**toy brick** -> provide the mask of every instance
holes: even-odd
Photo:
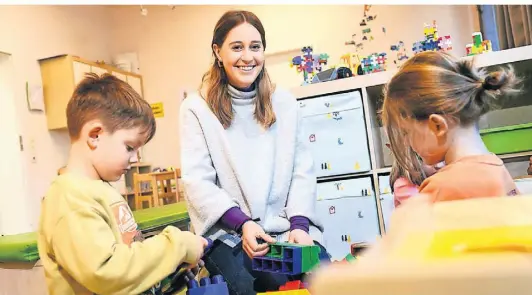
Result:
[[[195,280],[189,281],[188,286],[187,295],[229,295],[227,284],[221,275],[212,276],[212,280],[208,277],[200,279],[200,284]]]
[[[261,293],[257,293],[257,295],[310,295],[310,292],[306,289],[301,289],[297,290],[279,291]]]
[[[301,289],[302,287],[302,282],[299,280],[295,280],[297,281],[290,281],[286,283],[279,288],[279,291],[296,290]]]
[[[320,248],[317,246],[307,246],[285,243],[276,243],[271,245],[270,246],[270,250],[264,257],[254,257],[252,260],[252,268],[254,271],[258,271],[278,273],[294,275],[310,271],[313,268],[319,264],[319,256]]]

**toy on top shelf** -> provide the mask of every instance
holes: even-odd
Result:
[[[254,257],[252,260],[252,269],[255,271],[269,272],[292,275],[302,274],[310,271],[319,265],[319,256],[320,250],[319,246],[306,246],[288,243],[277,243],[269,245],[269,251],[265,256],[259,257]]]
[[[221,275],[215,275],[211,279],[207,277],[200,279],[200,284],[195,280],[190,280],[188,283],[188,288],[187,295],[229,295],[227,284]]]
[[[340,58],[340,65],[342,66],[350,69],[353,75],[364,75],[364,73],[359,55],[356,53],[349,53],[342,55]]]
[[[314,54],[312,46],[306,46],[301,49],[303,55],[293,57],[290,64],[290,68],[296,66],[297,71],[303,73],[304,80],[304,84],[311,84],[315,74],[327,69],[326,68],[329,56],[325,53],[319,54]]]
[[[366,74],[385,71],[386,69],[386,62],[387,60],[386,53],[373,53],[367,57],[362,59],[361,63],[364,74]]]
[[[467,44],[466,47],[466,52],[468,56],[473,55],[481,54],[487,52],[491,52],[492,50],[492,45],[490,40],[483,40],[483,37],[481,32],[476,32],[472,34],[473,42],[472,44]]]
[[[412,49],[415,54],[425,51],[447,51],[452,50],[452,44],[451,37],[452,36],[448,35],[441,37],[438,36],[438,31],[435,19],[431,25],[427,24],[424,25],[424,40],[418,41],[413,43],[413,47]]]
[[[262,293],[257,293],[257,295],[265,295],[269,294],[284,295],[310,295],[309,291],[307,289],[307,285],[299,280],[295,280],[297,281],[290,281],[288,282],[284,285],[279,288],[279,291],[268,292]]]
[[[395,63],[398,67],[403,61],[408,59],[408,57],[406,53],[406,48],[403,41],[399,41],[397,44],[394,44],[390,46],[390,50],[393,51],[397,51],[397,55],[395,60],[394,58],[394,65]]]

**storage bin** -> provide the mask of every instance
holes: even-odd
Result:
[[[505,154],[529,151],[532,151],[532,123],[526,123],[517,125],[494,128],[482,130],[480,132],[482,138],[489,151],[496,154]]]
[[[350,251],[351,244],[361,242],[373,243],[380,234],[378,215],[372,183],[369,177],[318,183],[318,196],[317,209],[318,215],[324,226],[323,242],[333,260],[342,260]]]
[[[351,92],[329,95],[300,100],[299,104],[303,118],[303,127],[307,135],[314,158],[315,170],[318,177],[370,171],[371,170],[367,135],[360,91]]]

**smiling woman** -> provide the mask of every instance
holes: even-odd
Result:
[[[246,11],[229,11],[224,14],[216,24],[211,44],[214,60],[208,72],[204,75],[199,94],[191,94],[181,104],[180,130],[181,134],[181,170],[190,219],[195,232],[215,240],[214,246],[205,258],[205,265],[211,274],[224,276],[231,294],[252,294],[279,289],[290,277],[286,275],[253,272],[245,261],[268,253],[268,244],[276,241],[289,242],[305,245],[320,245],[322,259],[328,259],[328,254],[320,244],[323,229],[316,215],[316,177],[313,170],[313,161],[308,145],[308,136],[301,128],[297,100],[289,92],[273,87],[265,68],[265,53],[266,46],[265,31],[259,19],[253,13]]]
[[[255,117],[259,123],[265,127],[270,127],[275,121],[275,115],[272,109],[271,96],[274,89],[264,65],[266,44],[264,27],[260,21],[253,13],[246,11],[229,11],[221,18],[215,26],[212,43],[212,48],[215,61],[208,72],[204,75],[201,88],[206,92],[202,94],[212,110],[224,127],[229,127],[233,118],[231,101],[225,98],[230,85],[238,90],[255,90],[257,97],[255,108]]]

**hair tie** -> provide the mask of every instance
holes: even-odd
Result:
[[[497,81],[497,78],[492,75],[488,75],[484,80],[482,84],[482,87],[486,90],[497,90],[501,88],[500,81]]]

